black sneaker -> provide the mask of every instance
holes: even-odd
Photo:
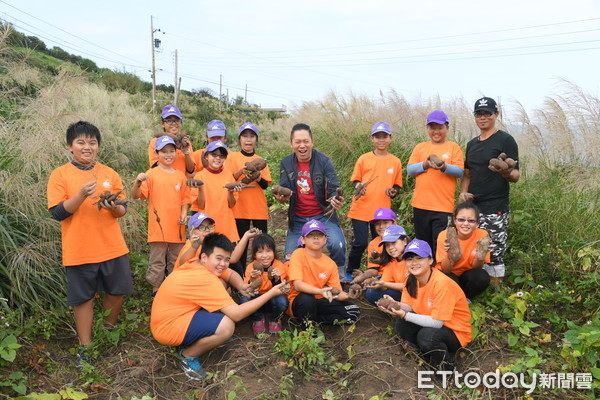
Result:
[[[85,364],[86,365],[91,365],[89,356],[88,351],[88,347],[90,346],[80,346],[78,349],[77,353],[77,357],[76,364],[77,368],[83,368]]]

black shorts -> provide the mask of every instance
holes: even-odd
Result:
[[[107,261],[97,263],[84,264],[77,266],[65,266],[67,281],[67,306],[76,306],[84,303],[93,298],[97,291],[102,291],[108,294],[116,296],[129,294],[133,292],[133,281],[128,256],[127,254]]]

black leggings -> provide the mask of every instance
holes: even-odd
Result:
[[[336,321],[344,321],[351,324],[356,322],[360,315],[360,310],[358,306],[350,302],[334,300],[330,303],[327,299],[323,298],[316,299],[314,295],[304,293],[300,293],[294,300],[292,304],[292,310],[295,317],[301,320],[309,320],[317,323],[332,324]]]
[[[433,328],[423,327],[404,320],[398,317],[395,326],[395,330],[401,337],[407,341],[417,345],[420,350],[423,354],[425,361],[436,370],[453,370],[453,360],[450,353],[454,353],[462,346],[455,334],[449,327]]]
[[[251,223],[253,227],[260,229],[263,233],[267,233],[267,220],[245,219],[236,219],[236,225],[239,237],[241,239],[245,232],[249,230]],[[244,250],[244,251],[240,260],[242,266],[244,271],[247,264],[247,254],[248,244]]]
[[[458,283],[468,299],[472,299],[484,291],[490,285],[490,278],[488,272],[482,268],[475,268],[469,270],[458,276],[450,272],[446,275]]]

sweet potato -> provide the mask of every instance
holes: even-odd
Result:
[[[487,235],[481,239],[477,241],[476,254],[476,259],[480,261],[483,261],[489,249],[489,245],[491,244],[491,239],[489,235]]]
[[[332,295],[336,296],[340,294],[341,292],[341,290],[339,288],[335,287],[333,287],[331,291]]]
[[[198,188],[204,184],[204,182],[200,180],[196,179],[187,179],[186,181],[186,185],[191,188]]]
[[[366,193],[366,187],[372,182],[379,177],[377,176],[365,183],[358,183],[355,188],[353,195],[355,199],[356,201]]]
[[[260,177],[260,171],[251,171],[243,177],[241,181],[243,183],[248,184],[259,179]]]
[[[267,269],[267,278],[270,280],[274,279],[273,278],[273,268],[274,267],[270,266]]]
[[[332,197],[339,201],[342,201],[343,203],[343,189],[340,187],[339,186],[336,190],[336,194]],[[326,216],[331,214],[335,211],[331,204],[329,204],[325,210],[324,215]]]
[[[447,238],[446,240],[449,246],[447,254],[449,260],[452,265],[459,261],[462,257],[462,251],[458,240],[457,233],[456,229],[450,227],[447,231]]]
[[[356,276],[352,282],[355,284],[359,284],[363,282],[365,280],[369,278],[373,278],[374,276],[378,275],[378,271],[377,271],[373,269],[366,269],[368,270],[362,272],[360,275]]]
[[[267,161],[262,158],[258,158],[246,163],[245,164],[245,169],[250,172],[260,171],[267,167]]]
[[[378,280],[376,279],[378,278],[368,278],[363,281],[363,286],[367,287],[371,285]]]
[[[500,153],[498,158],[492,158],[489,162],[488,168],[495,172],[502,172],[509,171],[515,168],[517,163],[514,159],[510,158],[509,159],[505,153]]]
[[[377,301],[377,305],[381,307],[385,308],[389,310],[397,310],[401,309],[400,303],[397,302],[392,299],[385,298],[381,298],[381,299]]]
[[[264,272],[264,268],[262,264],[259,262],[254,262],[253,265],[253,269],[262,273]]]
[[[271,192],[276,195],[279,195],[287,197],[291,196],[292,192],[293,193],[291,189],[286,188],[279,185],[273,185],[271,188]]]
[[[363,289],[361,285],[356,283],[353,283],[349,288],[349,295],[354,298],[358,298],[360,295]]]
[[[442,167],[444,165],[444,161],[441,159],[435,154],[431,154],[428,156],[428,160],[430,163],[438,168]]]
[[[388,197],[393,198],[398,194],[398,191],[396,189],[392,188],[386,188],[384,192]]]
[[[368,262],[377,264],[381,264],[383,262],[382,257],[382,253],[377,251],[372,251],[371,255],[372,256],[368,257]]]
[[[125,199],[118,199],[118,197],[122,192],[122,190],[113,193],[109,192],[111,191],[106,191],[101,194],[97,196],[98,199],[99,200],[91,204],[96,205],[100,211],[104,206],[105,202],[114,202],[115,205],[125,205],[128,201]]]
[[[255,187],[254,185],[250,185],[240,182],[232,182],[224,185],[224,189],[225,188],[230,191],[233,191],[239,188],[243,189],[248,188]]]
[[[254,292],[258,291],[263,282],[263,281],[261,277],[260,277],[256,279],[252,281],[251,280],[248,290],[250,292]]]

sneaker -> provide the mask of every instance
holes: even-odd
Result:
[[[348,272],[346,273],[344,278],[345,282],[349,282],[353,281],[354,278],[353,277],[351,272]]]
[[[252,325],[252,330],[255,335],[263,333],[265,333],[265,322],[264,318],[258,321],[254,321]]]
[[[77,368],[83,368],[84,365],[90,365],[90,361],[88,351],[88,347],[90,346],[80,346],[77,352],[77,357],[76,364]]]
[[[276,322],[270,321],[268,326],[269,328],[269,333],[276,333],[282,331],[282,323],[280,322]]]
[[[188,378],[195,380],[203,380],[206,376],[206,370],[202,366],[199,361],[199,357],[186,357],[182,354],[185,349],[181,349],[179,353],[182,358],[180,360],[180,366],[181,368]]]

